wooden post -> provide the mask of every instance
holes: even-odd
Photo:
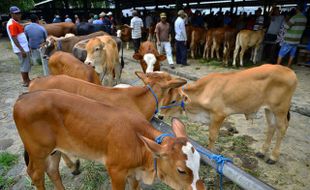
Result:
[[[231,1],[231,5],[230,9],[231,15],[233,13],[234,3],[236,1],[232,0]]]

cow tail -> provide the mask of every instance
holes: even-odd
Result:
[[[29,155],[27,151],[26,150],[25,148],[24,151],[24,160],[27,167],[29,164]]]
[[[123,52],[123,41],[121,41],[121,62],[122,70],[124,68],[124,64],[126,63],[124,63]]]

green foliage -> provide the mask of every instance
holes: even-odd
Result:
[[[81,189],[86,190],[100,189],[104,189],[102,186],[108,183],[109,183],[109,178],[105,168],[102,164],[97,163],[93,161],[85,161],[83,164],[83,170],[84,175],[82,181],[82,185]]]
[[[22,12],[32,10],[30,9],[34,8],[34,1],[32,0],[9,0],[11,1],[0,0],[1,1],[0,6],[1,4],[0,9],[0,13],[9,13],[9,10],[10,6],[18,6],[21,10]]]
[[[18,156],[16,155],[15,155],[5,152],[1,153],[0,154],[0,189],[7,190],[5,189],[10,189],[10,188],[15,182],[14,178],[12,177],[5,177],[6,173],[12,168],[14,164],[16,164],[18,160]]]

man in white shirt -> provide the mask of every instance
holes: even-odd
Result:
[[[186,14],[183,10],[179,10],[181,11],[178,11],[178,17],[174,23],[175,27],[174,26],[175,31],[176,49],[176,62],[177,64],[181,64],[181,66],[188,66],[187,61],[187,49],[186,44],[187,40],[187,36],[186,32],[184,19],[186,18]]]
[[[133,18],[131,19],[130,26],[131,30],[132,28],[132,33],[131,33],[134,45],[134,49],[137,53],[140,47],[140,43],[142,35],[143,22],[141,18],[138,17],[138,13],[135,9],[132,14],[133,14]]]

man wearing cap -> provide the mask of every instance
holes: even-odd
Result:
[[[10,39],[13,50],[14,53],[18,56],[20,64],[20,69],[23,81],[23,85],[24,87],[28,87],[29,83],[30,83],[29,72],[31,69],[30,59],[30,55],[27,38],[24,32],[24,28],[23,27],[19,22],[21,19],[21,12],[19,8],[15,6],[11,6],[10,9],[11,18],[7,23],[7,32]]]
[[[174,24],[175,28],[175,32],[176,48],[176,62],[177,64],[181,64],[181,66],[188,66],[187,61],[187,49],[186,44],[187,40],[187,36],[186,32],[184,19],[186,18],[186,14],[183,10],[179,10],[181,11],[178,11],[178,17],[175,22]]]
[[[131,36],[133,40],[134,46],[135,53],[136,51],[137,53],[140,47],[140,43],[142,35],[142,28],[144,27],[142,19],[138,17],[138,13],[135,9],[132,13],[133,14],[133,18],[131,19],[130,26],[128,26],[132,29]]]
[[[43,71],[44,75],[48,75],[48,72],[47,61],[44,61],[42,57],[39,49],[41,44],[46,41],[47,36],[47,32],[45,28],[43,26],[39,25],[39,19],[37,15],[33,14],[31,14],[30,17],[32,23],[26,26],[25,29],[25,33],[27,38],[29,42],[29,46],[31,49],[31,57],[33,64],[38,64],[38,59],[42,60]]]
[[[163,52],[163,48],[165,50],[167,58],[170,68],[175,69],[172,56],[172,53],[170,41],[170,25],[167,21],[166,13],[161,13],[160,16],[160,22],[157,23],[156,26],[155,30],[157,42],[157,48],[160,54],[164,53]]]

